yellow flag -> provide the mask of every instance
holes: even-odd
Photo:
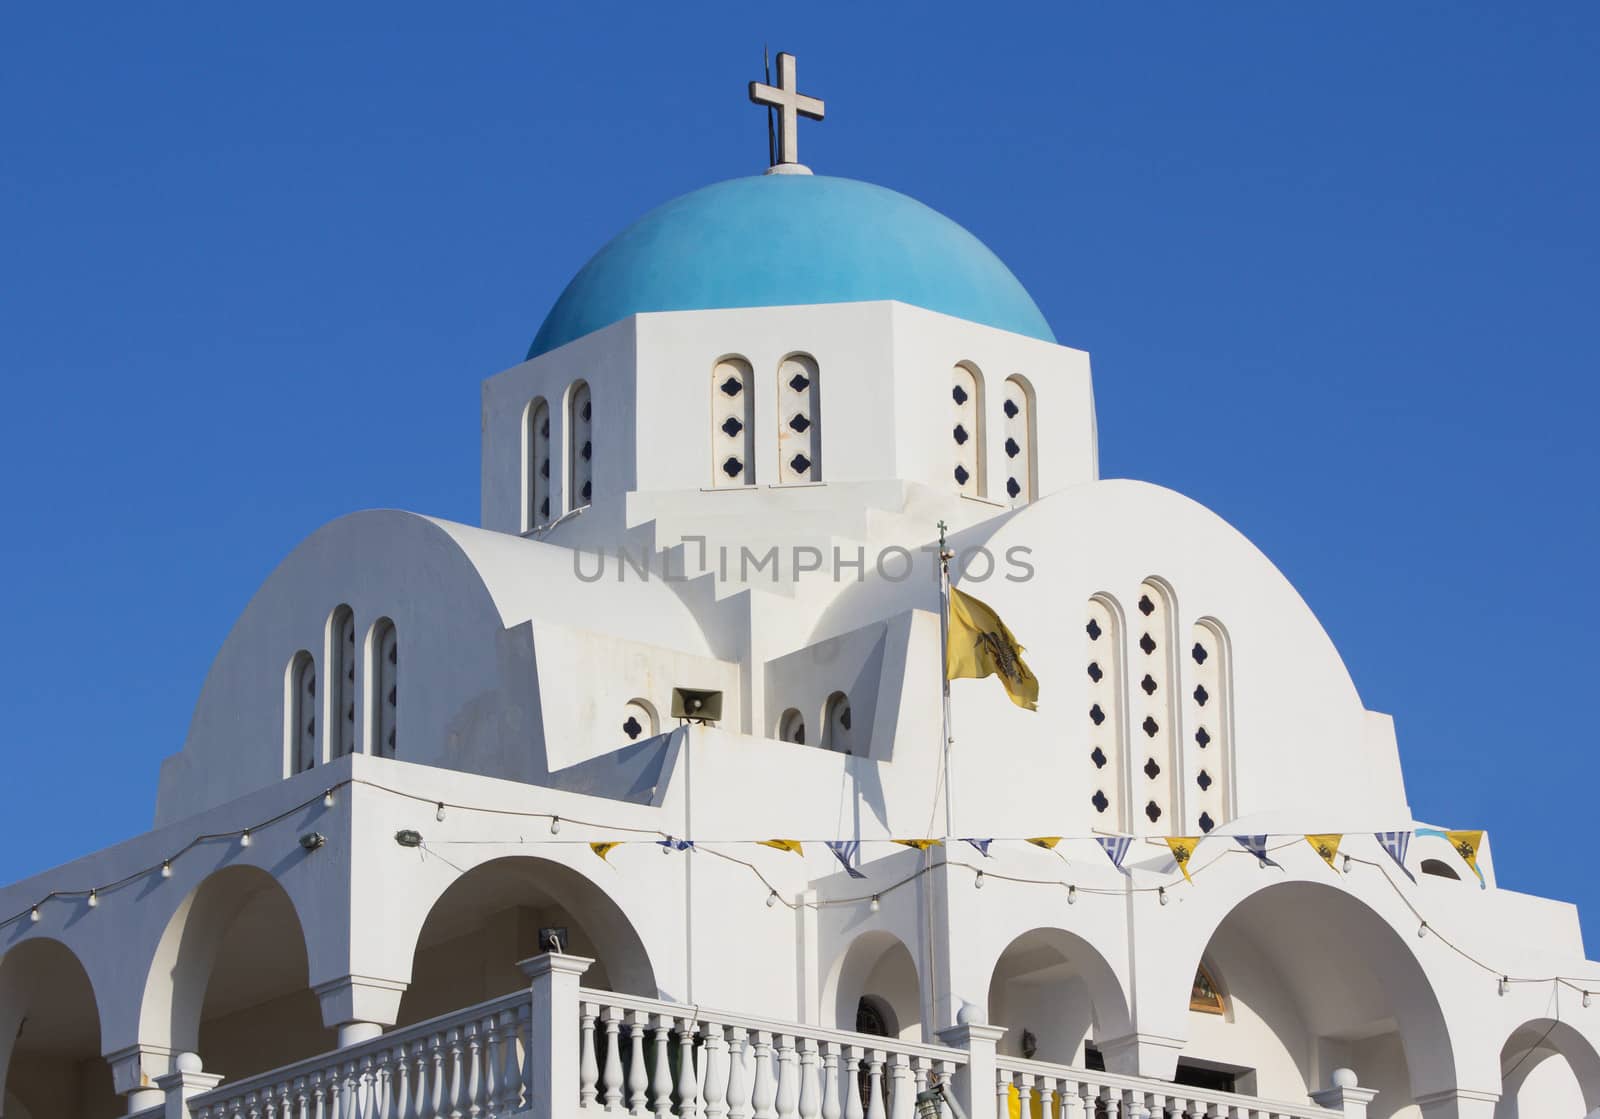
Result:
[[[591,842],[589,845],[592,851],[603,860],[607,860],[607,857],[614,848],[621,845],[620,841],[615,841],[611,842]]]
[[[995,674],[999,676],[1008,695],[1014,703],[1029,710],[1037,710],[1038,680],[1022,659],[1023,648],[993,610],[979,600],[952,588],[950,592],[950,612],[947,654],[947,679],[980,678]]]
[[[1165,840],[1171,851],[1172,855],[1185,879],[1192,884],[1192,879],[1187,868],[1200,837],[1170,837]]]
[[[761,845],[771,847],[779,850],[792,852],[803,856],[801,841],[788,839],[771,839],[763,841],[756,841]]]
[[[1330,867],[1336,869],[1335,862],[1342,837],[1342,833],[1321,833],[1304,835],[1307,841],[1317,853]]]
[[[932,847],[941,845],[941,841],[937,839],[895,839],[891,842],[919,850],[926,850]]]
[[[1486,889],[1486,881],[1483,874],[1477,865],[1477,855],[1484,836],[1482,829],[1474,831],[1450,831],[1446,833],[1448,840],[1460,856],[1473,871],[1480,881],[1480,888]]]
[[[1053,850],[1059,843],[1063,837],[1059,836],[1046,836],[1044,837],[1038,837],[1028,838],[1026,842],[1046,849]]]

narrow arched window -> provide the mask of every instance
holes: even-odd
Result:
[[[821,746],[843,753],[854,753],[855,737],[853,731],[853,718],[848,697],[844,692],[834,692],[829,697],[824,707]]]
[[[329,732],[330,756],[337,757],[352,753],[356,747],[356,651],[354,614],[348,605],[340,605],[331,614],[328,627],[328,700],[325,724]]]
[[[368,724],[371,729],[370,754],[383,757],[397,757],[398,669],[398,647],[396,626],[389,618],[381,618],[374,625],[369,641],[368,679],[369,683]]]
[[[1129,624],[1140,634],[1134,651],[1130,653],[1129,687],[1130,705],[1130,763],[1137,768],[1132,777],[1141,830],[1156,834],[1182,834],[1181,823],[1174,813],[1178,803],[1174,786],[1179,768],[1175,740],[1177,706],[1174,701],[1172,620],[1175,612],[1170,589],[1153,578],[1142,583]]]
[[[290,773],[299,773],[314,768],[318,761],[317,740],[317,708],[318,694],[315,662],[310,652],[301,650],[291,658],[286,681],[286,701],[285,734]]]
[[[1005,437],[1003,446],[1007,475],[1005,486],[1007,496],[1015,503],[1025,503],[1034,499],[1037,491],[1035,457],[1036,442],[1034,396],[1031,387],[1024,378],[1015,375],[1006,379],[1003,405]]]
[[[981,373],[974,367],[962,362],[953,368],[951,393],[953,405],[952,430],[953,479],[959,493],[981,497],[986,495],[986,459],[983,385]]]
[[[807,355],[791,355],[781,363],[778,375],[778,477],[780,482],[793,484],[819,481],[821,477],[821,429],[819,372],[816,362]]]
[[[1184,724],[1188,814],[1193,826],[1203,833],[1233,817],[1233,796],[1231,734],[1231,658],[1226,633],[1214,619],[1202,619],[1191,628],[1189,643],[1181,658],[1185,667]]]
[[[526,413],[523,443],[524,451],[524,488],[525,502],[523,532],[547,523],[551,520],[551,461],[550,457],[551,435],[550,410],[545,398],[539,397],[529,403]]]
[[[745,486],[755,484],[754,433],[754,399],[752,370],[748,363],[736,356],[718,362],[712,372],[711,388],[712,456],[711,466],[712,486],[718,488]]]
[[[1123,677],[1122,628],[1119,609],[1109,596],[1097,595],[1089,600],[1085,628],[1085,659],[1087,682],[1085,713],[1088,746],[1078,768],[1084,775],[1083,788],[1087,789],[1096,830],[1123,832],[1123,791],[1126,754],[1122,731]]]
[[[806,735],[803,717],[800,711],[795,708],[788,708],[781,714],[778,725],[778,736],[781,741],[797,744],[804,744],[806,740]]]
[[[569,492],[567,496],[568,510],[590,505],[593,493],[593,466],[594,450],[592,434],[593,414],[590,389],[586,382],[578,381],[571,387],[568,397],[567,431]]]
[[[652,737],[659,733],[659,719],[654,705],[644,698],[634,698],[624,706],[621,728],[625,739],[629,742],[639,741],[645,738]]]

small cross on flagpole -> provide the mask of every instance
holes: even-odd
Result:
[[[777,57],[778,69],[778,86],[753,81],[748,84],[751,102],[780,110],[776,162],[770,166],[773,172],[810,173],[798,160],[798,120],[801,116],[820,121],[824,116],[824,101],[800,94],[797,88],[795,55],[780,51]]]

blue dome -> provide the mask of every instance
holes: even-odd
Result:
[[[634,314],[648,312],[888,300],[898,301],[1046,341],[1056,340],[1040,311],[1018,280],[992,252],[967,230],[921,203],[893,191],[854,180],[808,175],[764,175],[718,182],[660,206],[607,243],[573,278],[546,317],[528,353],[530,359]]]

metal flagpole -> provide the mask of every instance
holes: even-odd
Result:
[[[953,744],[949,668],[950,593],[949,562],[955,554],[946,545],[947,524],[941,520],[937,526],[939,530],[940,590],[941,598],[941,630],[942,722],[943,739],[942,756],[945,809],[945,837],[947,844],[953,838],[953,791],[951,783],[950,757]]]

